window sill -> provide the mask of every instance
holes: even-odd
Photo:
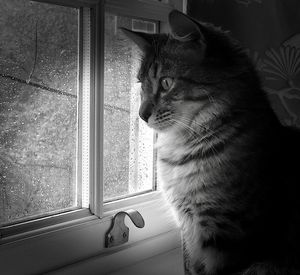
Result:
[[[161,199],[162,195],[160,191],[152,191],[145,193],[137,196],[135,195],[131,197],[124,198],[122,199],[104,203],[103,211],[104,213],[104,217],[113,215],[117,212],[124,209],[125,208],[129,209],[131,205],[135,205],[145,203],[147,204],[148,202]]]
[[[1,227],[0,230],[0,245],[6,243],[12,242],[21,239],[31,237],[45,233],[62,228],[70,227],[70,226],[86,222],[97,218],[91,214],[89,209],[75,209],[70,211],[54,215],[30,220]]]
[[[141,262],[149,259],[169,252],[175,249],[179,250],[176,265],[179,269],[178,273],[183,275],[183,258],[180,251],[181,250],[180,233],[178,229],[175,229],[171,231],[136,243],[127,245],[112,252],[100,254],[79,262],[74,263],[56,270],[46,273],[48,275],[72,275],[89,274],[106,275],[112,272],[120,272],[120,274],[125,274],[121,271],[128,268],[133,272],[135,269],[134,265],[138,264]],[[160,274],[158,273],[152,273],[154,267],[152,267],[150,272],[153,274]],[[143,273],[132,273],[125,273],[128,274],[145,274]]]
[[[63,228],[61,225],[43,229],[46,232],[29,232],[27,236],[25,234],[14,240],[10,239],[10,242],[2,243],[0,247],[1,271],[5,274],[40,274],[50,270],[54,270],[72,263],[76,262],[99,255],[111,255],[124,248],[154,237],[178,229],[173,217],[170,208],[165,202],[160,192],[154,192],[154,194],[145,194],[141,196],[142,202],[135,201],[135,198],[131,198],[106,205],[106,211],[102,220],[95,216],[88,216],[90,220],[80,219],[74,224],[66,224]],[[109,249],[105,247],[105,234],[111,226],[111,222],[113,215],[121,209],[124,210],[132,208],[140,212],[145,221],[145,227],[141,229],[135,227],[130,220],[126,217],[125,222],[130,231],[129,242],[122,246]],[[15,264],[15,259],[18,259],[18,265]],[[153,196],[152,200],[148,200],[149,196]]]

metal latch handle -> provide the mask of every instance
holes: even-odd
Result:
[[[125,224],[124,220],[126,215],[130,218],[134,225],[139,228],[143,228],[145,224],[144,220],[141,214],[136,210],[130,209],[130,210],[118,212],[113,218],[112,225],[110,229],[108,231],[105,236],[105,245],[107,248],[123,244],[124,243],[128,242],[129,236],[129,229]]]

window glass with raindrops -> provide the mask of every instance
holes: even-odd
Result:
[[[78,28],[78,10],[73,8],[34,2],[25,0],[0,0],[0,124],[0,224],[7,224],[18,221],[73,209],[80,206],[77,195],[76,164],[78,123],[77,122]]]
[[[137,72],[139,65],[139,58],[140,54],[137,46],[126,37],[119,28],[122,27],[136,31],[151,33],[157,32],[157,23],[152,21],[115,15],[110,13],[105,13],[105,40],[104,83],[104,168],[103,178],[104,184],[104,202],[111,201],[130,196],[152,191],[156,188],[155,163],[154,134],[139,117],[138,112],[140,96],[140,85],[137,81]]]
[[[14,0],[10,1],[0,0],[1,7],[0,14],[0,93],[0,224],[4,225],[77,209],[82,207],[83,183],[79,180],[78,165],[82,164],[79,160],[81,140],[79,94],[78,90],[81,85],[78,80],[80,51],[78,34],[79,22],[78,9],[24,0]],[[118,27],[124,27],[137,31],[152,33],[158,32],[158,23],[154,21],[122,16],[105,12],[104,78],[103,165],[103,190],[104,203],[155,190],[156,184],[154,134],[139,118],[138,111],[140,96],[140,86],[136,78],[140,54],[137,47],[123,35]]]

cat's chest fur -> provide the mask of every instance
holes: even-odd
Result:
[[[223,192],[218,193],[219,189],[213,186],[219,179],[218,172],[220,173],[225,168],[219,163],[226,160],[226,155],[218,155],[217,158],[212,157],[208,159],[191,159],[183,162],[179,162],[187,156],[191,156],[195,151],[195,147],[199,152],[202,144],[191,146],[180,136],[172,135],[168,135],[160,136],[158,140],[158,175],[162,183],[163,190],[167,196],[169,201],[178,200],[184,196],[190,204],[198,204],[210,201],[212,204],[214,200],[216,200],[225,195]]]
[[[212,186],[216,181],[216,176],[218,172],[218,165],[216,165],[214,159],[208,160],[200,160],[202,159],[188,161],[183,164],[176,162],[189,153],[192,154],[193,148],[180,137],[174,135],[160,136],[158,143],[158,161],[159,159],[158,171],[159,179],[161,180],[163,189],[167,199],[175,210],[175,213],[180,224],[185,239],[187,252],[193,262],[193,266],[198,266],[205,269],[208,274],[212,274],[217,268],[222,267],[225,261],[226,255],[210,247],[204,249],[204,243],[217,234],[218,229],[214,224],[214,220],[210,219],[206,216],[201,216],[201,208],[203,211],[208,204],[210,209],[217,205],[219,200],[226,195],[216,188]]]

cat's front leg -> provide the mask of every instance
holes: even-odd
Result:
[[[191,259],[187,250],[186,243],[185,238],[184,240],[183,232],[181,232],[181,240],[182,246],[183,258],[184,270],[184,274],[187,275],[193,275],[191,265]]]
[[[192,255],[191,257],[191,252],[189,251],[187,242],[182,231],[181,232],[182,250],[183,254],[184,270],[184,274],[187,275],[207,275],[207,273],[205,271],[204,265],[200,261],[193,259]],[[199,258],[197,257],[196,257],[194,254],[194,258]]]
[[[196,268],[194,263],[193,262],[189,252],[188,251],[186,241],[183,235],[183,232],[181,232],[182,251],[183,253],[184,272],[185,275],[205,275],[204,269],[202,267],[200,268]]]

